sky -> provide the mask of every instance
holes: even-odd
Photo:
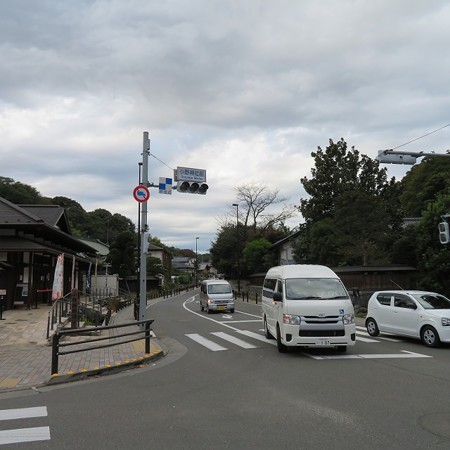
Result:
[[[149,182],[158,183],[160,177],[172,177],[177,166],[204,169],[209,187],[207,195],[175,193],[167,196],[150,187],[148,206],[149,231],[166,245],[208,252],[224,218],[235,219],[236,187],[254,184],[278,191],[288,204],[299,205],[300,198],[308,198],[299,179],[310,176],[314,163],[311,153],[341,138],[365,155],[375,158],[379,150],[397,148],[402,151],[433,151],[444,154],[450,147],[450,49],[450,1],[432,0],[100,0],[0,0],[0,175],[34,187],[45,197],[64,196],[76,201],[87,211],[103,208],[138,222],[138,206],[132,191],[138,184],[144,132],[150,133]],[[402,178],[412,166],[386,165],[390,177]],[[291,229],[303,221],[300,214],[286,222]]]

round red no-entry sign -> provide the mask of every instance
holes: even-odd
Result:
[[[147,187],[143,185],[139,185],[134,188],[133,192],[133,196],[135,200],[141,203],[147,202],[150,197],[150,193]]]

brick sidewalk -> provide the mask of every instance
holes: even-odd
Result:
[[[46,339],[47,321],[49,308],[43,306],[38,309],[5,311],[3,316],[5,320],[0,321],[0,392],[29,388],[77,379],[112,371],[122,370],[136,364],[141,364],[164,355],[154,337],[150,341],[150,354],[145,354],[145,343],[144,339],[111,347],[59,356],[58,375],[51,375],[52,349]],[[110,325],[128,323],[134,328],[133,307],[131,306],[120,311],[112,316]],[[70,342],[75,341],[88,340],[89,336],[70,337]],[[84,347],[99,345],[107,342],[103,341],[90,344],[80,344]],[[125,340],[131,337],[115,338]],[[121,330],[131,330],[127,327]],[[91,338],[97,338],[97,333]],[[103,331],[103,336],[108,331]]]

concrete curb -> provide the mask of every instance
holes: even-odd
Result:
[[[110,365],[89,370],[64,374],[55,374],[43,385],[48,386],[60,384],[89,379],[89,378],[117,373],[139,366],[148,364],[157,360],[165,356],[164,352],[161,350],[156,350],[146,355],[132,358],[123,362],[117,363],[114,366]]]

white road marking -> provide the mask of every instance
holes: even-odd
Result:
[[[242,340],[226,333],[222,332],[214,332],[210,333],[218,337],[236,345],[243,348],[248,349],[253,348],[257,348],[257,347]]]
[[[4,430],[0,431],[0,445],[27,442],[50,440],[50,429],[47,425],[43,427],[35,427]],[[30,418],[43,417],[47,416],[47,407],[31,407],[29,408],[21,408],[4,410],[0,410],[0,420],[6,421],[7,420],[13,420]]]
[[[186,336],[198,343],[204,346],[212,351],[223,351],[228,349],[210,340],[205,338],[198,334],[186,334]]]
[[[4,410],[0,410],[0,420],[10,420],[26,418],[39,417],[43,417],[47,416],[47,409],[44,405],[44,407],[39,407],[21,408]]]
[[[238,333],[266,343],[269,344],[276,346],[277,345],[275,341],[274,340],[270,340],[266,338],[263,335],[246,330],[237,330]]]
[[[15,429],[0,431],[0,445],[15,443],[28,442],[37,441],[50,440],[50,431],[49,427],[36,427],[34,428],[29,428]]]
[[[379,336],[375,337],[378,339],[384,340],[392,342],[402,342],[401,339],[397,339],[379,335]],[[367,332],[365,327],[360,326],[356,326],[357,331],[358,335],[370,336]]]
[[[402,353],[394,354],[365,354],[343,355],[333,355],[317,356],[306,353],[303,353],[309,357],[318,360],[324,360],[347,359],[383,359],[422,358],[432,358],[432,356],[420,354],[412,352],[401,350]]]

